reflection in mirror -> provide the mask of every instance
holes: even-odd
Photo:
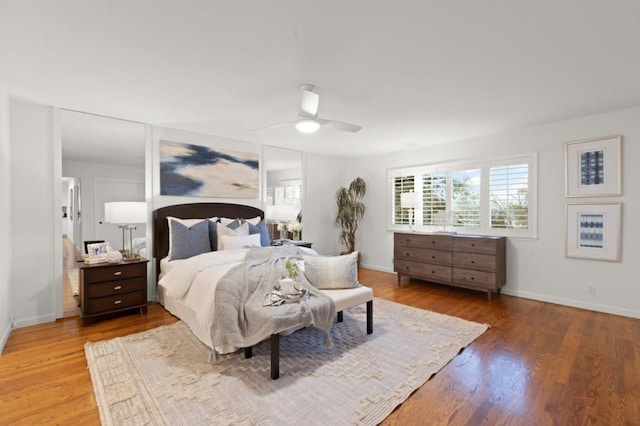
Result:
[[[266,171],[266,204],[265,215],[269,223],[269,228],[272,239],[301,239],[302,217],[302,191],[303,185],[302,162],[302,152],[276,147],[264,146],[264,160]]]

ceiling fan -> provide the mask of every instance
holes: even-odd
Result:
[[[299,87],[301,96],[300,107],[297,120],[292,122],[281,123],[252,130],[260,130],[279,127],[294,124],[297,130],[303,133],[312,133],[316,131],[322,126],[342,131],[353,132],[358,132],[362,127],[354,124],[332,120],[322,119],[317,116],[319,101],[319,94],[315,91],[315,86],[308,84],[304,84]]]

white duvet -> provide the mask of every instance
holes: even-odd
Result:
[[[209,329],[212,323],[215,298],[215,290],[219,279],[235,266],[243,262],[248,249],[237,249],[204,253],[185,260],[178,261],[164,274],[159,283],[165,290],[165,296],[180,300],[189,308],[196,312],[198,322]]]
[[[182,318],[194,330],[210,330],[214,316],[215,295],[217,283],[233,267],[243,262],[249,249],[235,249],[210,252],[198,255],[188,259],[171,261],[171,266],[162,276],[158,284],[164,288],[165,302],[167,297],[178,300],[185,306],[195,313],[197,324],[190,324],[188,318]],[[318,255],[313,249],[302,248],[311,255]],[[199,338],[206,344],[210,345],[206,335]],[[228,348],[223,352],[230,352]]]

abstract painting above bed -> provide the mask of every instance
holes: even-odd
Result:
[[[218,197],[235,198],[257,198],[259,194],[259,159],[256,153],[235,151],[190,144],[186,144],[161,140],[159,145],[160,153],[160,194],[172,196]]]

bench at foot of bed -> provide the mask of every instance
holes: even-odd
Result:
[[[354,289],[326,290],[320,290],[332,299],[336,305],[337,319],[338,323],[343,321],[343,310],[365,303],[366,303],[366,328],[367,334],[373,334],[373,292],[369,287],[362,286]],[[279,346],[280,334],[273,334],[270,339],[271,363],[271,378],[274,380],[279,378]],[[252,358],[252,347],[248,347],[244,349],[245,358]]]

